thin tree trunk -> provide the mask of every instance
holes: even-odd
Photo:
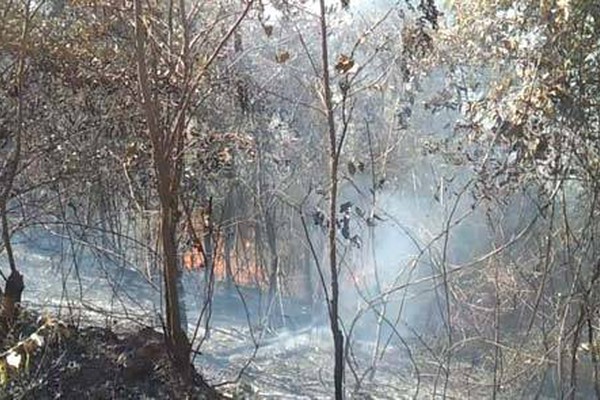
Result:
[[[22,293],[24,289],[24,282],[23,277],[17,269],[12,248],[7,206],[17,173],[19,164],[21,159],[23,126],[24,122],[23,85],[25,74],[25,56],[24,51],[29,32],[29,25],[31,16],[30,11],[31,2],[27,1],[24,6],[24,17],[21,34],[15,84],[17,100],[17,126],[15,134],[15,146],[12,154],[8,157],[5,169],[0,175],[0,179],[4,184],[0,193],[0,214],[2,229],[2,238],[7,255],[11,272],[6,282],[5,290],[3,296],[2,324],[5,332],[12,324],[18,311],[16,307],[21,300]]]
[[[234,190],[230,189],[227,194],[225,206],[224,228],[222,229],[223,253],[225,268],[225,283],[229,289],[234,282],[234,273],[232,263],[232,252],[235,242],[235,228],[234,223],[237,223],[234,212],[236,199],[234,197]],[[239,273],[239,266],[236,264],[236,273]]]
[[[325,0],[320,0],[320,21],[323,76],[324,98],[328,129],[330,147],[329,152],[329,159],[330,191],[328,245],[331,280],[331,295],[328,307],[330,323],[334,345],[334,383],[336,400],[342,400],[344,396],[343,388],[344,372],[344,338],[340,327],[339,318],[339,276],[337,262],[337,248],[336,244],[337,220],[338,171],[339,167],[339,158],[337,142],[329,71],[327,33],[326,11]]]
[[[269,283],[268,302],[268,311],[269,320],[273,321],[271,314],[276,301],[276,297],[279,291],[278,283],[279,271],[279,260],[277,246],[277,241],[275,223],[274,210],[266,209],[265,211],[265,227],[269,249],[270,261]],[[282,324],[285,324],[285,320],[282,314],[281,319]]]
[[[203,223],[203,239],[204,272],[205,284],[204,286],[205,296],[204,300],[207,308],[204,317],[205,339],[210,338],[211,332],[210,325],[210,321],[212,314],[212,301],[214,290],[216,276],[215,275],[215,265],[214,261],[215,257],[214,252],[215,247],[214,234],[214,229],[212,220],[213,216],[212,203],[212,198],[209,197],[206,207],[204,208],[202,217]]]

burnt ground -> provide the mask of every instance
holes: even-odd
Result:
[[[244,370],[237,386],[243,386],[246,393],[252,393],[251,398],[264,399],[332,399],[333,379],[331,372],[333,363],[333,350],[328,327],[313,328],[284,332],[271,339],[263,339],[258,349],[248,344],[239,330],[232,331],[220,330],[213,333],[212,345],[206,347],[199,369],[214,383],[233,381]],[[410,352],[392,345],[376,361],[374,374],[371,368],[374,343],[366,341],[354,341],[347,356],[346,382],[349,398],[360,399],[420,399],[441,398],[443,380],[439,373],[435,358],[425,353]],[[462,383],[454,380],[445,394],[448,399],[466,399]],[[471,391],[470,398],[485,398],[481,389]],[[475,371],[465,363],[461,366]]]
[[[196,361],[198,371],[192,393],[185,392],[180,381],[171,369],[162,334],[153,329],[132,324],[121,324],[113,329],[97,326],[75,326],[25,310],[11,333],[3,342],[3,350],[14,348],[17,343],[22,343],[48,321],[55,321],[51,329],[44,330],[44,345],[28,352],[30,359],[22,362],[19,368],[8,367],[7,380],[0,391],[0,399],[209,399],[221,398],[205,382],[200,373],[208,379],[210,384],[219,386],[219,392],[229,398],[252,399],[297,399],[330,398],[333,384],[331,374],[332,353],[327,328],[309,328],[283,331],[277,334],[253,332],[259,346],[248,343],[248,332],[239,327],[227,329],[215,328]],[[371,376],[363,369],[373,350],[370,343],[355,341],[349,354],[348,386],[353,398],[380,399],[431,398],[434,386],[435,367],[428,371],[418,371],[408,362],[408,352],[392,347],[377,362],[377,373]],[[452,387],[447,393],[447,398],[462,398]]]
[[[159,292],[140,279],[138,274],[91,262],[69,272],[59,267],[60,258],[33,251],[22,251],[17,253],[25,278],[24,302],[28,310],[51,313],[69,324],[68,335],[58,335],[33,355],[27,368],[10,372],[10,378],[0,392],[0,398],[57,399],[145,399],[184,398],[177,377],[170,373],[168,359],[159,345],[162,341],[159,332],[143,331],[144,326],[157,326],[156,313],[161,307]],[[323,399],[332,397],[332,344],[326,321],[309,314],[294,299],[281,306],[290,317],[282,324],[266,331],[260,304],[265,298],[258,292],[217,290],[213,303],[210,334],[203,342],[194,364],[199,373],[222,393],[239,399]],[[493,361],[470,350],[452,359],[452,371],[444,390],[444,343],[437,345],[435,337],[423,338],[423,342],[402,334],[405,340],[391,343],[375,362],[376,373],[372,374],[374,343],[372,322],[366,322],[365,337],[356,336],[347,355],[346,386],[351,398],[368,399],[439,398],[474,399],[490,398],[493,388]],[[190,332],[194,332],[202,302],[201,278],[186,277],[186,302]],[[515,358],[520,370],[503,380],[508,383],[498,394],[498,398],[531,398],[516,390],[533,386],[522,378],[532,366]],[[39,327],[38,315],[30,312],[25,314],[13,334],[0,343],[3,350],[9,349]],[[205,398],[210,394],[198,375],[196,391],[191,398]],[[199,329],[200,338],[208,333]]]
[[[332,347],[328,327],[314,326],[263,331],[240,324],[231,323],[213,327],[195,359],[195,385],[191,394],[185,392],[180,381],[171,369],[162,334],[155,330],[128,320],[114,321],[109,329],[98,320],[79,318],[79,328],[74,323],[24,310],[13,330],[1,343],[4,356],[19,343],[24,343],[43,327],[49,324],[50,328],[43,330],[43,345],[29,351],[29,361],[24,357],[18,369],[8,368],[6,375],[0,367],[0,380],[5,380],[0,390],[0,399],[209,399],[222,397],[240,399],[326,399],[332,397]],[[426,349],[414,342],[401,346],[392,342],[375,361],[375,373],[371,369],[375,344],[368,340],[353,340],[347,356],[346,385],[350,399],[477,399],[490,398],[492,391],[491,362],[471,355],[454,357],[452,374],[444,391],[445,372],[438,367],[443,361],[437,348]],[[515,380],[513,388],[508,386],[498,393],[498,398],[532,398],[510,391],[524,384]],[[218,386],[219,396],[208,385]]]
[[[150,328],[133,328],[116,332],[107,328],[90,326],[78,328],[47,317],[42,318],[35,313],[24,311],[8,337],[2,343],[4,354],[19,343],[23,343],[36,332],[45,332],[37,337],[44,337],[41,346],[25,350],[20,346],[21,361],[17,366],[13,363],[2,363],[2,378],[4,382],[0,391],[0,398],[5,399],[163,399],[169,398],[214,399],[220,397],[196,374],[191,392],[185,391],[181,381],[173,371],[166,353],[162,334]],[[51,327],[43,328],[49,321],[53,321]]]

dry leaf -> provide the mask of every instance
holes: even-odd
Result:
[[[22,357],[20,354],[13,350],[6,357],[6,362],[8,365],[13,367],[17,369],[19,368],[21,363]]]
[[[267,36],[267,37],[271,37],[273,32],[273,26],[271,25],[263,24],[262,26],[264,31]]]
[[[338,58],[335,67],[336,70],[341,73],[347,73],[354,65],[354,60],[344,54],[341,54]]]
[[[287,62],[290,58],[290,53],[287,51],[282,51],[277,54],[276,53],[275,59],[277,63],[281,64]]]

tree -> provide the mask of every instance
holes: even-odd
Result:
[[[181,372],[185,382],[191,383],[191,367],[190,362],[191,346],[187,337],[187,325],[182,317],[181,297],[178,291],[179,276],[177,242],[178,224],[181,212],[179,201],[181,193],[181,185],[188,128],[191,120],[190,110],[194,105],[201,82],[217,55],[245,17],[252,6],[252,0],[246,3],[242,12],[214,50],[203,62],[199,63],[200,54],[197,47],[201,36],[193,36],[194,19],[199,15],[200,3],[189,9],[183,0],[176,5],[170,2],[166,9],[157,8],[159,21],[153,21],[154,16],[145,13],[141,1],[137,0],[134,2],[136,58],[141,107],[145,116],[148,134],[152,147],[152,156],[157,182],[157,188],[160,204],[160,224],[162,251],[164,259],[163,269],[165,288],[166,325],[165,332],[168,347],[172,353],[176,367]],[[156,98],[153,85],[161,79],[160,74],[166,72],[174,81],[175,98],[172,103],[161,104]],[[148,43],[157,39],[153,34],[163,31],[167,52]],[[149,67],[161,62],[162,57],[168,60],[165,72]],[[167,30],[161,29],[162,13],[166,14]],[[175,24],[180,31],[175,32]]]
[[[16,73],[13,87],[27,86],[28,91],[15,90],[13,94],[30,93],[32,97],[12,96],[20,102],[16,110],[37,108],[35,117],[29,115],[3,120],[1,125],[15,130],[7,139],[21,145],[21,121],[27,120],[30,133],[23,142],[23,152],[10,147],[5,170],[3,164],[1,193],[4,209],[11,196],[21,202],[28,198],[43,202],[48,196],[50,200],[33,217],[28,210],[27,218],[40,218],[34,223],[43,226],[58,224],[73,238],[97,250],[94,238],[99,235],[108,252],[111,246],[127,260],[136,232],[126,232],[120,219],[133,219],[136,225],[159,204],[160,208],[160,232],[166,304],[165,336],[176,366],[187,383],[191,380],[190,351],[181,293],[179,288],[178,249],[183,174],[193,146],[190,126],[202,118],[198,110],[204,98],[203,90],[212,65],[251,8],[253,1],[246,3],[225,33],[218,32],[218,22],[226,12],[213,5],[178,3],[134,4],[132,25],[130,9],[106,2],[73,2],[68,4],[59,1],[40,5],[26,19],[9,9],[3,15],[9,23],[3,25],[2,62],[10,58],[29,61],[28,81]],[[21,24],[28,23],[35,13],[36,18],[31,43],[19,43]],[[19,171],[20,185],[12,185],[20,158],[27,160]],[[14,266],[8,242],[9,265]],[[132,106],[139,100],[139,114]],[[148,136],[138,134],[146,126]]]
[[[593,22],[598,14],[597,6],[585,1],[568,2],[528,1],[513,2],[489,1],[457,4],[453,10],[457,15],[456,23],[447,28],[447,40],[439,43],[439,53],[451,63],[469,124],[461,128],[473,133],[473,141],[464,143],[466,150],[476,150],[487,147],[502,150],[497,152],[489,152],[478,167],[489,176],[504,177],[510,182],[547,181],[566,173],[571,177],[591,183],[597,174],[596,105],[597,44],[593,41],[599,27]],[[468,32],[479,32],[483,41],[494,41],[489,47]]]
[[[329,178],[330,182],[329,195],[329,217],[328,242],[331,296],[329,299],[328,310],[334,345],[334,373],[335,399],[340,400],[344,398],[344,389],[343,385],[344,375],[344,337],[341,330],[339,318],[339,279],[337,255],[337,219],[338,173],[341,150],[344,140],[344,133],[339,140],[336,128],[332,97],[329,67],[329,54],[327,24],[327,16],[325,0],[320,0],[320,16],[321,44],[323,95],[324,105],[327,122],[327,131],[329,139]]]
[[[541,221],[535,226],[546,236],[539,243],[538,260],[528,272],[537,283],[531,305],[534,311],[527,325],[525,336],[529,338],[530,331],[539,332],[545,337],[553,330],[559,331],[554,343],[558,357],[556,369],[556,391],[573,399],[579,389],[577,353],[580,341],[595,342],[595,331],[591,327],[598,304],[595,294],[598,283],[596,239],[598,220],[599,139],[598,100],[599,46],[598,41],[600,9],[592,1],[523,1],[450,2],[451,11],[455,18],[445,29],[436,46],[440,59],[448,63],[453,89],[465,119],[456,125],[454,134],[447,142],[449,151],[462,154],[459,158],[478,175],[477,195],[489,202],[504,201],[521,193],[533,193]],[[559,324],[555,325],[543,313],[556,294],[561,292],[561,309],[554,311]],[[596,396],[600,393],[597,357],[592,355]],[[573,341],[567,339],[569,330],[573,333]],[[583,298],[583,306],[576,298]]]
[[[318,2],[313,6],[292,4],[275,6],[277,12],[258,21],[256,35],[263,33],[267,37],[266,44],[257,46],[258,59],[264,58],[273,65],[272,79],[266,85],[260,63],[249,72],[256,80],[257,97],[263,93],[272,99],[273,104],[260,103],[260,110],[271,114],[274,128],[280,131],[282,142],[287,137],[283,135],[291,125],[292,135],[297,132],[294,154],[273,162],[288,162],[302,172],[294,174],[298,185],[278,185],[278,174],[269,174],[274,186],[287,189],[275,193],[295,209],[313,214],[316,218],[314,231],[327,230],[323,246],[318,235],[306,234],[309,242],[306,246],[313,249],[313,268],[318,268],[321,278],[321,289],[325,294],[327,312],[334,343],[334,375],[336,396],[343,396],[344,390],[345,341],[340,310],[340,279],[344,279],[347,261],[338,254],[349,254],[349,248],[357,246],[359,239],[356,231],[351,238],[343,225],[346,211],[338,212],[340,181],[353,181],[350,176],[340,172],[340,166],[357,158],[363,158],[362,171],[370,158],[364,154],[368,135],[361,131],[363,124],[360,111],[368,110],[367,104],[379,106],[384,102],[376,99],[391,69],[395,71],[395,55],[383,49],[390,47],[394,40],[385,38],[385,33],[397,29],[396,19],[383,29],[379,28],[399,6],[371,12],[362,25],[344,26],[348,16],[334,6],[333,11],[325,4]],[[387,166],[387,157],[381,157],[384,161],[366,167],[379,181],[383,180],[381,173]],[[376,138],[372,146],[374,152],[391,153]],[[326,203],[327,211],[323,213],[316,210],[315,203]],[[315,25],[315,16],[320,29],[315,36],[309,28]],[[276,158],[276,154],[259,155],[260,160]],[[287,38],[269,43],[270,36]],[[395,109],[389,100],[383,108]],[[387,129],[388,125],[383,123],[373,128]],[[389,55],[390,59],[381,62],[382,54]],[[289,105],[290,111],[280,105],[281,101]],[[321,264],[320,249],[326,250]],[[316,153],[314,148],[327,148]],[[271,152],[278,150],[274,142]],[[374,66],[382,62],[381,70]],[[320,271],[321,265],[326,265],[326,270]],[[364,118],[372,120],[372,114]],[[315,89],[315,79],[319,82]]]
[[[3,244],[6,251],[11,272],[7,280],[3,275],[6,282],[2,305],[2,330],[5,334],[10,328],[17,314],[16,305],[20,303],[24,285],[23,277],[17,268],[11,242],[11,231],[9,223],[7,206],[13,194],[15,179],[19,171],[22,155],[22,144],[25,126],[24,107],[24,96],[26,72],[26,59],[25,48],[28,41],[33,10],[29,1],[24,4],[23,10],[16,11],[23,14],[20,36],[18,42],[19,49],[17,53],[15,70],[13,76],[12,89],[16,112],[14,132],[10,133],[3,133],[1,145],[4,149],[0,149],[6,156],[0,170],[0,211]],[[12,11],[8,8],[7,12]]]

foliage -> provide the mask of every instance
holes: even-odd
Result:
[[[404,268],[418,270],[431,288],[447,336],[431,354],[448,384],[453,368],[452,351],[472,342],[481,343],[485,368],[494,369],[493,391],[502,386],[501,365],[519,365],[518,349],[503,342],[505,335],[546,366],[546,352],[557,352],[556,365],[569,364],[575,377],[579,344],[595,349],[595,315],[600,310],[598,257],[600,177],[600,41],[600,6],[588,0],[446,1],[439,10],[434,1],[269,1],[167,2],[158,0],[129,2],[90,0],[32,2],[30,32],[22,34],[26,1],[3,2],[0,11],[0,178],[18,135],[22,130],[22,157],[6,203],[12,234],[41,226],[69,243],[75,265],[80,246],[135,267],[151,279],[161,267],[168,287],[167,311],[179,305],[180,252],[193,244],[206,262],[221,260],[229,270],[242,266],[270,282],[264,324],[277,327],[278,295],[304,292],[314,308],[325,297],[337,343],[338,365],[349,366],[358,386],[383,356],[386,347],[381,331],[390,328],[389,340],[404,342],[400,310],[394,324],[385,321],[395,294],[403,293]],[[343,314],[353,306],[343,297],[354,282],[361,313],[378,322],[372,365],[364,368],[348,360],[353,342]],[[409,262],[389,261],[377,242],[396,237],[399,230],[419,255]],[[201,301],[204,330],[209,333],[213,284],[208,264]],[[315,216],[315,225],[305,224],[307,215]],[[377,268],[383,264],[389,269],[379,277]],[[24,60],[24,74],[19,74],[18,59]],[[174,322],[167,318],[167,339]],[[287,318],[281,305],[280,323]]]
[[[40,318],[39,323],[39,328],[0,354],[0,384],[5,387],[8,385],[15,376],[22,376],[29,373],[32,367],[31,360],[44,349],[45,346],[53,346],[58,342],[68,337],[70,333],[69,329],[64,323],[53,318]],[[19,330],[25,327],[29,329],[27,324],[32,322],[25,318],[21,317],[17,324],[16,329]],[[33,365],[34,369],[37,366]]]
[[[514,189],[527,182],[550,182],[560,177],[581,181],[585,185],[595,185],[599,171],[598,81],[600,46],[597,40],[600,14],[597,4],[586,1],[516,1],[453,2],[451,12],[454,17],[443,33],[444,39],[438,47],[440,59],[450,63],[455,80],[454,88],[463,105],[465,122],[457,126],[457,149],[465,152],[466,162],[473,161],[489,188],[499,188],[506,185]]]
[[[533,300],[523,291],[519,298],[533,310],[525,326],[509,330],[506,325],[496,321],[494,338],[516,331],[524,338],[522,346],[539,347],[534,336],[539,333],[557,351],[556,367],[542,367],[557,374],[555,389],[559,395],[572,396],[579,390],[599,393],[596,356],[592,354],[591,365],[578,359],[579,342],[592,349],[597,332],[594,326],[598,310],[598,218],[600,127],[598,116],[599,31],[600,9],[593,1],[490,1],[447,2],[449,17],[436,43],[435,65],[443,65],[448,81],[445,89],[450,95],[445,104],[458,103],[462,119],[455,124],[453,132],[442,139],[436,151],[454,153],[460,163],[478,174],[476,196],[485,201],[489,216],[501,209],[508,219],[514,211],[515,199],[529,198],[535,210],[529,236],[522,241],[530,244],[531,250],[521,246],[507,254],[506,267],[495,266],[496,299],[502,299],[498,275],[504,268],[517,270],[525,282],[531,282],[536,294]],[[514,265],[513,255],[523,260]]]

